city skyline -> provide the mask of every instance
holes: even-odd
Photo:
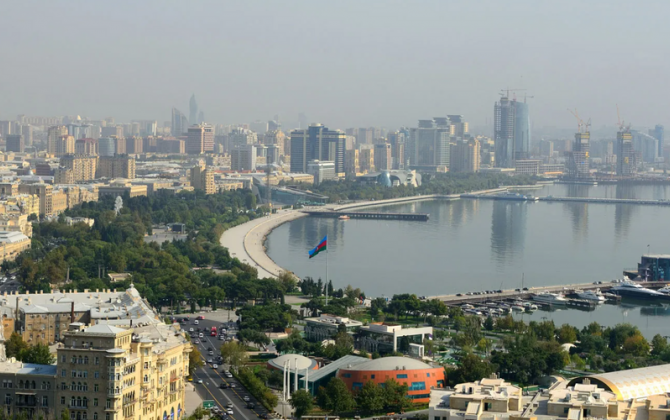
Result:
[[[571,127],[573,121],[566,108],[576,108],[593,120],[594,127],[615,125],[617,102],[624,119],[644,128],[668,122],[663,110],[667,89],[661,82],[670,65],[660,53],[669,30],[661,21],[670,5],[648,1],[645,8],[626,3],[610,9],[603,4],[569,1],[545,6],[520,0],[503,5],[451,4],[429,1],[420,6],[395,2],[342,2],[337,8],[305,1],[291,6],[267,2],[182,5],[167,9],[149,1],[144,3],[82,4],[69,10],[48,2],[10,4],[0,20],[8,57],[23,65],[6,67],[2,85],[5,101],[0,101],[0,119],[10,119],[19,114],[56,115],[85,114],[95,119],[113,115],[120,120],[145,119],[168,120],[171,107],[186,110],[186,100],[194,93],[209,122],[228,123],[269,119],[278,112],[289,125],[301,112],[309,116],[308,123],[319,122],[340,128],[362,126],[404,127],[427,115],[439,115],[455,111],[467,115],[473,127],[491,124],[490,105],[502,88],[526,88],[535,126]],[[639,34],[619,29],[635,19],[645,22]],[[61,50],[67,67],[44,66]],[[443,17],[457,14],[469,17],[442,25]],[[98,31],[99,26],[114,24],[118,31]],[[253,33],[240,27],[249,21],[255,22]],[[564,21],[571,21],[578,30],[566,31]],[[219,25],[221,17],[235,15],[226,25]],[[198,26],[183,25],[198,16]],[[78,21],[77,26],[60,25],[64,21]],[[132,66],[109,65],[133,60]],[[290,24],[293,20],[304,22],[300,27]],[[158,18],[146,20],[147,11]],[[346,22],[347,31],[341,31],[341,22]],[[388,31],[401,25],[404,31]],[[324,19],[308,19],[318,14]]]

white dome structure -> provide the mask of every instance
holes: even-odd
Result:
[[[315,360],[309,358],[298,354],[285,354],[269,361],[268,362],[268,367],[283,371],[285,363],[289,362],[289,371],[294,372],[296,367],[296,362],[299,371],[304,371],[305,369],[314,370],[318,369],[318,365]]]

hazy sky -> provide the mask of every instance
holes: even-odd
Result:
[[[543,1],[533,0],[412,0],[376,0],[168,1],[138,0],[90,1],[3,1],[0,10],[0,119],[11,119],[20,113],[45,116],[77,114],[94,118],[113,116],[118,120],[145,119],[169,120],[172,105],[188,114],[188,100],[194,92],[209,122],[240,123],[280,115],[283,121],[296,121],[298,112],[304,112],[311,122],[321,122],[331,127],[416,125],[416,119],[450,114],[462,114],[475,126],[491,121],[493,104],[502,88],[527,88],[534,126],[576,126],[566,108],[577,108],[583,116],[592,116],[594,126],[615,124],[617,102],[623,118],[639,127],[668,122],[670,51],[670,1],[570,0]]]

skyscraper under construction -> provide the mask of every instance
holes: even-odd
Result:
[[[515,161],[528,159],[530,152],[530,139],[531,135],[530,127],[529,110],[528,105],[524,102],[519,102],[515,99],[510,100],[508,94],[504,94],[502,98],[494,106],[494,127],[495,161],[497,167],[510,168],[515,167]]]
[[[637,164],[633,146],[633,138],[631,133],[629,127],[621,127],[617,133],[616,152],[617,159],[616,170],[617,176],[624,177],[633,175],[636,171]]]

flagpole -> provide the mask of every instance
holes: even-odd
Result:
[[[328,254],[329,256],[328,246],[326,246],[326,272],[325,291],[325,304],[327,307],[328,303],[328,286],[329,282],[328,275],[328,258],[329,260]]]

